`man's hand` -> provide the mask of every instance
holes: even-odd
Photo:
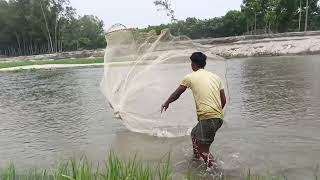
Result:
[[[167,110],[169,106],[169,104],[175,101],[180,97],[182,93],[184,93],[187,88],[187,87],[180,85],[175,91],[169,98],[161,107],[161,114],[162,112]]]
[[[161,107],[161,114],[162,112],[167,110],[169,106],[169,103],[165,102]]]

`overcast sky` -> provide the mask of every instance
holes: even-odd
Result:
[[[168,23],[170,20],[163,11],[157,11],[157,9],[152,2],[155,0],[70,0],[73,7],[77,9],[77,13],[80,15],[90,14],[97,16],[104,21],[106,30],[107,28],[116,23],[120,23],[125,25],[128,27],[146,27],[149,25],[158,25],[162,23]],[[173,9],[175,10],[176,17],[180,20],[181,19],[185,19],[188,17],[195,17],[203,19],[208,18],[223,16],[227,11],[232,10],[239,10],[242,0],[171,0]]]

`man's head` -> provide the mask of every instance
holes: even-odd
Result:
[[[193,71],[197,71],[199,69],[203,69],[206,65],[207,56],[201,52],[194,52],[191,56],[190,58],[192,63],[191,62],[192,69]]]

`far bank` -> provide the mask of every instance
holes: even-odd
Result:
[[[314,32],[306,32],[278,34],[259,35],[230,37],[225,38],[203,39],[197,40],[181,41],[179,44],[183,45],[184,43],[189,44],[191,43],[202,48],[211,53],[226,58],[254,57],[273,56],[311,55],[320,54],[320,34],[319,30]],[[5,70],[3,69],[9,70],[15,67],[32,66],[26,68],[33,68],[35,64],[37,68],[64,67],[90,66],[91,64],[100,65],[104,62],[103,57],[105,53],[105,49],[99,49],[97,50],[89,50],[51,54],[29,56],[9,57],[4,57],[0,58],[0,69]],[[61,65],[66,64],[65,66]]]

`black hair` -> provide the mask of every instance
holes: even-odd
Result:
[[[196,64],[199,68],[204,68],[206,65],[207,56],[204,53],[200,52],[194,52],[191,56],[190,58],[192,62],[192,63]]]

